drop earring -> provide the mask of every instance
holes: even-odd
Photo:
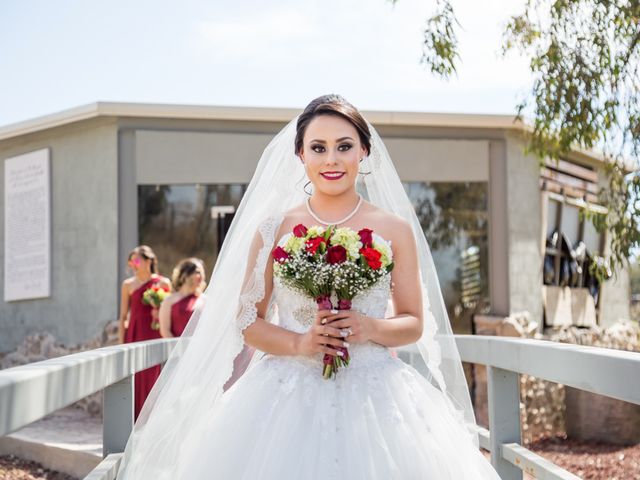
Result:
[[[308,196],[311,196],[313,192],[311,191],[312,192],[307,191],[307,185],[308,187],[311,183],[311,181],[309,181],[304,185],[303,190]]]
[[[371,174],[371,171],[367,171],[363,172],[359,170],[358,173],[359,174],[363,176],[364,179],[364,176]],[[364,159],[364,156],[360,161],[359,163],[362,163]]]

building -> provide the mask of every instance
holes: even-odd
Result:
[[[191,254],[205,258],[209,275],[224,233],[266,143],[299,111],[292,109],[108,103],[96,103],[0,128],[1,182],[6,195],[0,196],[0,255],[5,273],[0,280],[5,296],[0,305],[0,352],[13,351],[27,334],[46,331],[65,344],[80,343],[93,336],[118,316],[120,283],[127,276],[126,257],[130,249],[142,242],[152,246],[160,258],[161,271],[167,275],[176,260]],[[525,310],[541,322],[560,322],[557,312],[577,301],[593,309],[593,318],[578,315],[574,321],[606,325],[629,316],[630,297],[628,271],[598,287],[597,298],[587,292],[586,281],[563,251],[563,233],[570,251],[581,239],[590,254],[602,254],[607,242],[587,223],[580,221],[578,212],[603,183],[603,160],[595,153],[576,151],[558,164],[549,162],[541,169],[538,159],[524,153],[526,126],[505,115],[445,114],[370,111],[364,113],[384,139],[424,227],[432,249],[446,303],[456,332],[470,332],[472,315],[477,312],[499,316]],[[48,203],[50,239],[43,264],[50,281],[40,298],[9,300],[6,293],[20,275],[8,272],[7,235],[21,248],[17,214],[8,215],[6,202],[10,195],[6,180],[10,160],[40,150],[51,171],[38,177],[44,189],[37,201]],[[563,282],[565,265],[571,273],[572,289],[543,284]],[[12,196],[13,205],[23,206],[35,198]],[[546,242],[554,230],[559,230],[558,243]],[[552,275],[543,279],[545,255]]]

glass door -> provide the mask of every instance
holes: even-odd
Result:
[[[160,273],[169,277],[174,267],[182,258],[194,256],[204,260],[207,278],[211,273],[234,214],[247,188],[247,184],[195,184],[193,185],[139,185],[138,192],[139,243],[149,245],[158,256]]]

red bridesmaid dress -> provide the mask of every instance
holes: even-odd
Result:
[[[181,336],[195,308],[198,296],[194,294],[191,294],[184,297],[172,305],[171,312],[171,331],[174,336],[177,337]]]
[[[143,295],[146,290],[159,283],[161,277],[156,275],[132,292],[130,296],[130,318],[128,327],[125,333],[125,343],[161,338],[160,331],[151,329],[152,320],[152,307],[142,302]],[[159,376],[161,369],[160,364],[152,367],[135,374],[134,387],[134,418],[136,420],[144,403],[155,382]]]

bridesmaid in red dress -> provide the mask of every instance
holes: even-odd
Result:
[[[206,285],[204,280],[205,274],[202,260],[193,257],[181,260],[174,269],[172,277],[172,284],[174,292],[166,298],[161,305],[159,312],[160,330],[162,337],[168,338],[181,336],[194,310],[199,307],[204,299],[202,293]]]
[[[149,288],[156,287],[171,290],[170,280],[157,273],[157,258],[150,247],[143,245],[137,247],[130,252],[128,258],[128,265],[135,275],[123,281],[121,296],[121,305],[119,323],[119,336],[121,343],[126,343],[161,338],[158,325],[158,309],[142,302],[143,293]],[[135,374],[134,387],[134,419],[137,419],[141,409],[152,387],[160,374],[161,367],[158,365]],[[129,320],[127,325],[127,315]]]

